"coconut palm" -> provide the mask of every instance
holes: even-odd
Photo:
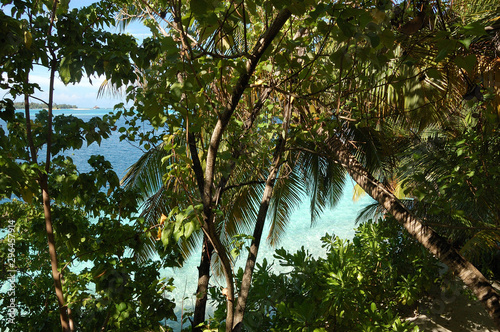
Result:
[[[491,129],[479,124],[485,120],[485,112],[478,108],[472,109],[463,101],[482,99],[485,91],[480,89],[479,81],[480,73],[483,72],[483,86],[495,89],[494,69],[489,65],[496,55],[492,54],[495,34],[473,38],[469,50],[462,50],[457,54],[452,55],[444,67],[426,59],[438,57],[439,49],[428,45],[411,46],[410,53],[414,58],[421,58],[423,63],[428,69],[417,63],[415,65],[424,68],[420,81],[427,84],[432,83],[442,95],[437,99],[445,102],[433,107],[427,107],[428,118],[432,118],[432,114],[444,115],[440,121],[434,120],[427,125],[414,125],[412,119],[407,119],[405,123],[412,124],[412,136],[408,137],[407,143],[398,163],[399,170],[391,178],[406,182],[405,190],[416,189],[419,184],[415,182],[417,172],[429,183],[425,189],[420,182],[420,193],[426,192],[428,197],[437,198],[441,195],[435,182],[450,174],[450,170],[457,166],[456,161],[450,164],[443,163],[445,155],[450,155],[450,145],[464,138],[463,133],[469,127],[471,119],[478,122],[476,137],[483,137],[487,141],[491,140]],[[464,247],[462,253],[479,264],[477,252],[486,250],[483,246],[478,245],[486,232],[496,233],[497,208],[495,202],[495,190],[487,190],[491,195],[478,196],[466,188],[462,197],[455,196],[459,193],[455,190],[452,197],[446,197],[446,201],[455,201],[454,206],[438,216],[428,211],[445,210],[437,205],[444,203],[441,199],[434,204],[425,204],[413,198],[406,199],[406,206],[418,215],[423,217],[428,225],[433,225],[443,234],[447,234],[458,247]],[[453,5],[442,22],[443,15],[437,15],[438,23],[449,30],[457,20],[465,25],[489,28],[495,26],[497,19],[493,3],[485,1],[479,8],[477,3],[462,1]],[[366,208],[361,214],[359,220],[373,217],[385,213],[378,203]],[[496,251],[495,243],[489,234],[483,244]],[[489,120],[489,126],[496,126],[490,122],[495,122],[497,118],[494,114]],[[453,34],[457,35],[464,32],[455,27]],[[463,215],[453,214],[453,211],[467,212]],[[493,99],[493,107],[498,108],[498,101]],[[415,155],[422,156],[417,163],[414,159]],[[472,66],[476,61],[478,65],[476,71]],[[434,83],[431,75],[440,79]],[[489,215],[490,224],[484,221]],[[423,35],[428,36],[430,31],[425,31]],[[401,183],[392,188],[401,188]],[[484,148],[489,144],[483,144]]]
[[[336,165],[331,173],[326,166],[338,161],[367,189],[366,179],[379,190],[388,190],[377,180],[392,181],[396,153],[410,140],[401,133],[410,131],[414,136],[438,122],[446,123],[452,110],[445,107],[450,86],[444,76],[435,78],[431,69],[437,68],[441,50],[432,43],[424,44],[425,36],[422,32],[430,28],[434,36],[438,24],[444,25],[440,10],[434,17],[428,7],[414,9],[412,18],[398,27],[403,34],[397,41],[401,46],[394,48],[390,42],[376,52],[370,52],[368,62],[358,58],[362,51],[366,51],[367,43],[348,36],[339,42],[332,38],[333,34],[351,34],[352,24],[327,18],[323,21],[326,25],[318,36],[310,37],[306,31],[299,37],[309,41],[308,47],[296,47],[297,57],[274,57],[275,74],[291,71],[281,82],[264,73],[259,78],[269,83],[266,87],[256,80],[254,94],[245,94],[247,104],[242,97],[262,54],[257,48],[234,86],[224,77],[212,77],[213,83],[206,85],[196,72],[194,83],[214,95],[206,95],[204,108],[197,108],[195,101],[180,94],[181,103],[173,99],[179,119],[174,124],[186,128],[181,132],[183,153],[176,154],[187,156],[192,167],[181,180],[169,178],[165,185],[176,188],[170,211],[177,205],[203,203],[203,227],[208,245],[213,244],[223,263],[228,286],[233,285],[226,246],[231,229],[239,227],[228,216],[256,217],[259,226],[264,222],[271,197],[281,198],[275,205],[277,221],[299,200],[291,192],[301,192],[298,173],[318,181],[311,186],[317,194],[313,194],[313,207],[332,202],[326,197],[342,186],[343,173]],[[241,38],[228,38],[247,28],[240,6],[227,9],[219,23],[205,26],[203,14],[193,10],[193,16],[199,15],[200,24],[181,26],[182,17],[175,6],[168,14],[157,13],[162,20],[169,14],[175,18],[171,26],[182,47],[183,62],[189,68],[198,57],[197,52],[228,61],[246,55],[248,45],[259,39],[243,33]],[[265,149],[279,151],[273,158],[266,157],[259,171],[241,164],[243,154],[257,150],[262,141],[255,140],[256,145],[244,146],[239,143],[250,137],[264,137],[251,125],[235,126],[231,120],[236,116],[239,122],[253,124],[262,109],[253,107],[273,104],[278,111],[272,114],[283,121],[283,132],[264,145]],[[285,9],[278,14],[269,31],[278,32],[291,14]],[[158,92],[158,105],[165,107],[159,100],[166,97],[155,86],[161,86],[161,80],[148,76],[149,87]],[[201,126],[192,126],[196,116],[205,116],[208,128],[215,128],[211,135]],[[234,289],[228,291],[228,325],[232,325],[232,304]],[[230,100],[214,121],[208,115],[223,101]],[[393,202],[393,197],[373,191],[373,195],[385,202]],[[240,322],[245,307],[238,304],[235,328]],[[158,190],[164,186],[163,182],[154,189],[152,204],[162,196]],[[264,35],[260,45],[268,45],[273,40],[268,33]],[[174,72],[169,73],[181,83],[189,78]],[[289,195],[281,197],[277,190],[282,182]],[[440,253],[427,238],[420,238],[428,248]],[[219,211],[232,213],[219,217],[214,214],[214,201]],[[203,249],[205,263],[210,263],[210,249]],[[374,10],[374,20],[390,21]],[[166,168],[175,165],[179,160],[167,158]],[[216,161],[221,152],[233,158]],[[255,240],[260,242],[260,226],[255,229]],[[201,197],[195,202],[194,190],[188,188],[197,188]],[[369,36],[371,47],[375,49],[376,38]],[[325,176],[315,177],[315,170],[322,170]],[[395,202],[391,210],[401,216]],[[324,192],[318,191],[322,186],[318,180],[325,181]],[[147,110],[146,98],[138,101]],[[414,66],[403,65],[406,60],[414,61]],[[298,127],[301,133],[293,132],[291,124]],[[460,260],[453,255],[452,266]],[[297,82],[293,89],[286,82]],[[255,253],[251,254],[248,263],[255,259]],[[288,144],[299,148],[290,151]],[[410,227],[417,227],[419,223],[411,222]],[[357,165],[351,156],[363,163]],[[366,169],[376,174],[376,180]],[[258,164],[254,159],[248,165]],[[395,30],[385,29],[392,35]],[[441,108],[448,112],[435,112]],[[418,19],[424,22],[417,27]],[[239,205],[244,197],[243,208]],[[244,23],[230,25],[235,21]],[[206,160],[205,170],[201,165]],[[235,195],[228,197],[235,190]]]
[[[361,106],[356,98],[350,98],[358,111],[349,113],[347,118],[354,119],[362,118],[366,113],[373,117],[371,123],[367,121],[369,128],[382,128],[380,136],[365,135],[365,140],[359,142],[350,131],[339,132],[334,126],[325,125],[318,133],[327,144],[318,144],[317,150],[331,155],[342,163],[352,178],[398,221],[404,225],[406,229],[428,249],[450,267],[478,297],[498,325],[500,321],[498,314],[498,295],[483,275],[433,230],[420,220],[400,201],[396,198],[389,184],[395,179],[394,170],[398,159],[386,158],[391,156],[391,147],[395,147],[392,151],[393,158],[403,145],[411,147],[414,141],[433,136],[428,133],[452,126],[457,119],[453,115],[459,115],[454,105],[460,104],[465,94],[461,86],[452,84],[461,71],[454,71],[453,56],[446,62],[446,71],[449,75],[439,74],[437,81],[426,75],[437,72],[430,72],[433,67],[441,70],[437,59],[444,60],[448,54],[438,47],[421,43],[416,46],[412,43],[405,45],[407,36],[402,41],[404,52],[412,57],[412,69],[406,73],[398,68],[397,72],[410,90],[414,87],[419,90],[412,97],[411,103],[400,103],[408,100],[408,95],[400,96],[384,86],[391,80],[378,74],[373,74],[384,88],[382,94],[386,98],[379,98],[380,92],[363,84],[354,85],[366,91]],[[381,152],[379,165],[387,166],[377,172],[370,171],[371,164],[359,157],[368,157],[366,149],[360,153],[360,145],[367,147],[371,146],[375,148],[374,152]],[[402,31],[414,40],[431,35],[434,25],[430,25],[430,33],[424,25],[412,32]],[[333,118],[339,118],[337,110],[326,109],[322,110]],[[371,103],[379,106],[376,115],[365,108]],[[437,88],[426,94],[426,86],[431,84]],[[389,149],[380,147],[377,142],[388,143]],[[412,71],[417,75],[418,82],[410,77]],[[491,243],[495,243],[494,236],[490,235],[487,240]],[[409,137],[400,136],[405,132],[410,133]],[[389,65],[385,71],[395,67]],[[417,13],[422,13],[423,9],[419,8]],[[400,141],[399,147],[393,144]],[[380,104],[381,99],[386,105]],[[420,33],[419,29],[426,29]]]

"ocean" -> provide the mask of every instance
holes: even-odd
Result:
[[[321,256],[324,252],[320,239],[327,233],[346,239],[350,239],[354,236],[355,220],[360,210],[374,201],[368,196],[362,196],[358,201],[353,201],[354,182],[348,179],[341,199],[333,209],[326,210],[320,218],[311,227],[309,204],[306,199],[302,205],[298,206],[290,218],[286,232],[277,248],[273,248],[263,240],[257,262],[261,263],[264,257],[272,263],[274,250],[282,247],[293,253],[303,247],[314,256]],[[80,171],[88,171],[89,167],[87,161],[91,155],[100,154],[110,161],[115,171],[120,178],[124,176],[128,167],[132,165],[143,153],[139,148],[119,139],[119,133],[115,130],[110,138],[102,141],[100,145],[94,144],[87,147],[66,153],[71,156]],[[200,257],[198,253],[187,259],[183,267],[178,269],[166,269],[161,272],[161,277],[169,278],[174,277],[176,289],[172,295],[177,304],[176,308],[179,313],[183,309],[188,312],[193,309],[195,300],[194,294],[197,283],[197,267]],[[102,116],[112,111],[111,109],[102,109],[80,110],[72,109],[68,110],[54,110],[54,115],[64,114],[78,117],[85,121],[95,116]],[[235,267],[241,266],[246,258],[241,256]],[[216,285],[224,284],[223,280],[214,280],[210,282]],[[73,266],[76,270],[85,266]],[[118,127],[125,122],[119,120]],[[276,263],[273,268],[279,269]]]

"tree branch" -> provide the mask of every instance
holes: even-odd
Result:
[[[249,60],[247,63],[245,72],[239,78],[233,90],[231,99],[225,110],[220,117],[214,129],[210,142],[208,150],[205,175],[204,202],[209,204],[210,200],[214,174],[214,169],[219,145],[223,134],[228,124],[230,119],[238,104],[244,91],[247,87],[249,81],[256,67],[264,53],[285,23],[292,14],[287,8],[280,12],[271,26],[255,45]]]
[[[234,282],[231,268],[230,261],[218,235],[214,223],[215,217],[212,210],[212,194],[216,159],[220,142],[227,126],[244,92],[247,87],[248,83],[264,53],[288,19],[292,15],[288,9],[284,9],[278,15],[271,26],[261,38],[257,42],[247,63],[245,72],[242,73],[233,89],[232,95],[229,103],[219,118],[213,132],[210,140],[207,154],[204,184],[204,190],[202,194],[202,199],[204,207],[204,224],[202,228],[208,236],[220,258],[223,266],[228,291],[227,302],[226,331],[231,331],[233,326],[234,312]]]

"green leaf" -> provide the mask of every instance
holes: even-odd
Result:
[[[440,71],[435,68],[431,68],[426,71],[427,76],[433,79],[438,80],[442,79],[442,75],[441,75]]]
[[[123,311],[127,308],[127,304],[124,302],[119,303],[121,304],[116,304],[116,308],[118,312],[122,312]]]
[[[467,49],[469,49],[470,46],[474,39],[475,38],[470,37],[468,38],[467,38],[459,40],[459,42],[463,44],[466,48]]]
[[[167,227],[163,229],[161,236],[161,240],[164,247],[168,247],[173,231],[172,227]]]
[[[184,225],[182,224],[177,223],[175,226],[173,233],[173,237],[176,242],[184,235]]]
[[[453,40],[446,39],[439,41],[437,44],[439,50],[435,60],[439,62],[446,58],[447,55],[454,49],[455,43]]]
[[[184,236],[185,238],[189,238],[194,231],[196,230],[197,226],[196,221],[194,220],[191,221],[185,224],[184,229]]]
[[[462,27],[460,30],[461,33],[467,36],[484,36],[488,34],[485,30],[483,23],[480,21],[476,21]]]
[[[380,37],[376,34],[372,32],[370,32],[366,34],[370,42],[372,48],[376,48],[380,43]]]
[[[59,73],[60,77],[63,82],[63,83],[68,84],[71,80],[71,74],[70,61],[68,58],[64,57],[61,61],[59,69]]]
[[[355,33],[355,27],[350,23],[340,18],[338,18],[337,23],[338,26],[342,32],[346,37],[353,37]]]
[[[461,56],[457,56],[454,60],[455,64],[459,67],[464,69],[468,72],[472,72],[476,64],[477,60],[475,55],[473,54],[469,54],[469,55],[465,57]]]
[[[240,252],[241,251],[237,248],[233,248],[230,253],[233,259],[235,259],[239,256]]]

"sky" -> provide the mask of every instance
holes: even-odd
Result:
[[[107,95],[98,99],[97,96],[99,88],[105,77],[91,77],[91,83],[87,77],[82,78],[81,82],[77,84],[70,84],[66,85],[57,77],[56,79],[54,93],[54,102],[57,104],[65,104],[76,105],[79,109],[92,108],[96,106],[103,108],[113,108],[114,105],[125,101],[125,96],[117,97],[112,97]],[[40,66],[35,66],[30,76],[31,82],[39,84],[43,91],[36,91],[34,96],[46,101],[48,100],[49,74],[49,70]],[[126,32],[131,34],[140,41],[149,35],[149,30],[139,22],[136,22],[127,27]],[[71,8],[77,8],[96,2],[87,0],[73,0],[69,3]],[[0,89],[0,99],[6,97],[6,91]],[[5,14],[10,14],[10,9],[6,8],[1,8]],[[38,101],[32,98],[32,102],[38,102]],[[24,101],[21,99],[16,99],[16,101]],[[112,32],[118,31],[113,28]]]

